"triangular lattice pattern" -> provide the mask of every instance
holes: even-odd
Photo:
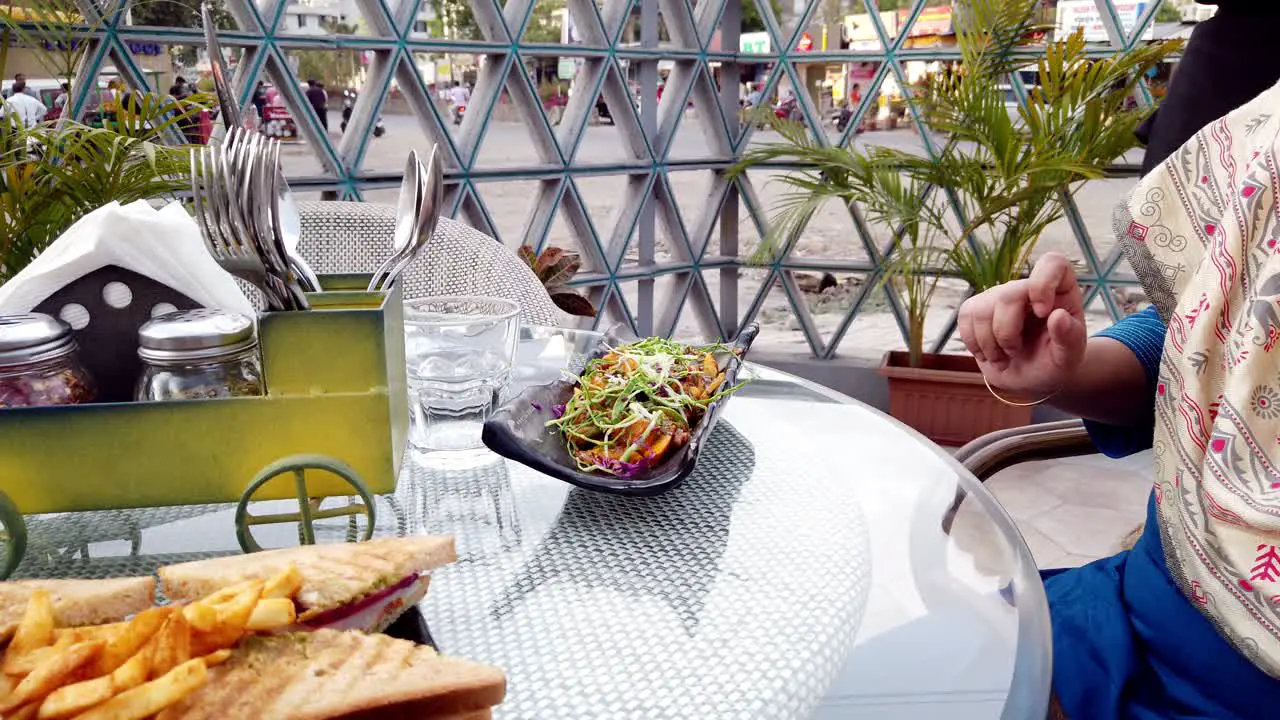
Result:
[[[757,129],[741,121],[737,75],[745,68],[762,69],[764,98],[776,97],[782,87],[803,87],[815,63],[857,63],[867,70],[854,120],[842,133],[831,127],[828,107],[799,92],[802,120],[821,141],[841,145],[876,140],[855,132],[861,119],[875,115],[874,97],[886,78],[907,87],[906,61],[955,59],[954,47],[909,47],[912,30],[931,10],[918,0],[888,23],[874,0],[837,1],[838,16],[861,15],[874,37],[846,50],[811,45],[822,15],[832,13],[831,0],[816,0],[779,14],[770,0],[557,0],[572,18],[572,43],[552,43],[535,31],[546,18],[544,0],[465,0],[475,31],[441,39],[422,29],[426,0],[333,0],[358,15],[356,34],[306,34],[289,24],[297,17],[298,0],[223,0],[236,29],[220,33],[236,62],[235,87],[246,106],[260,78],[280,88],[303,142],[291,150],[301,158],[286,168],[299,192],[391,203],[404,154],[415,142],[441,144],[449,177],[446,206],[452,214],[509,244],[564,245],[582,253],[585,269],[578,282],[602,309],[597,325],[621,320],[639,332],[732,336],[741,324],[760,317],[771,301],[787,307],[809,353],[831,358],[872,307],[893,314],[902,329],[902,314],[891,288],[877,281],[890,241],[884,228],[868,228],[855,208],[835,208],[823,217],[845,239],[838,258],[814,256],[802,235],[771,267],[748,267],[747,258],[765,229],[770,210],[765,173],[750,173],[730,183],[722,173],[759,136]],[[109,64],[135,89],[149,81],[133,52],[149,45],[204,47],[200,28],[131,25],[130,0],[77,0],[91,24],[81,79],[95,77]],[[326,131],[307,103],[290,55],[314,50],[361,52],[364,83],[345,132]],[[1066,222],[1078,243],[1090,301],[1117,317],[1124,312],[1115,290],[1134,285],[1114,244],[1099,248],[1075,200],[1066,198]],[[469,112],[456,127],[423,73],[423,58],[473,59],[477,67]],[[815,319],[799,274],[828,273],[856,278],[857,288],[826,330]],[[1111,48],[1122,49],[1142,41],[1162,3],[1153,1],[1127,29],[1112,0],[1095,0]],[[572,94],[561,107],[544,101],[528,68],[549,59],[576,68]],[[769,50],[741,52],[738,19],[750,14],[762,23]],[[375,138],[373,128],[394,102],[407,111],[384,138]],[[935,347],[942,348],[954,331],[954,319],[938,320]],[[86,106],[89,83],[79,82],[71,105],[76,113]],[[596,123],[596,108],[601,99],[613,117],[610,125]],[[922,152],[934,152],[932,140],[924,132],[916,136]],[[921,128],[915,108],[907,101],[909,124]],[[505,220],[514,214],[523,223],[517,231]]]

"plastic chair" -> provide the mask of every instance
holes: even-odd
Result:
[[[529,325],[567,326],[567,316],[560,311],[534,273],[521,259],[495,239],[464,224],[448,218],[441,218],[431,240],[420,256],[400,278],[406,299],[446,295],[471,295],[503,298],[520,303],[522,320]],[[299,250],[317,273],[371,272],[390,255],[396,208],[387,204],[332,202],[299,202],[302,229]]]
[[[953,456],[981,481],[985,481],[1000,471],[1017,464],[1038,460],[1058,459],[1093,454],[1098,452],[1080,420],[1067,420],[1032,425],[991,433],[976,439],[957,450]]]

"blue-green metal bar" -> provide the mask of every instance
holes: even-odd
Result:
[[[882,24],[875,0],[861,0],[883,46],[883,51],[823,50],[800,53],[795,46],[818,8],[815,0],[783,24],[767,2],[758,2],[772,52],[749,56],[738,52],[740,0],[618,0],[598,9],[594,0],[571,0],[584,41],[573,45],[523,42],[520,30],[532,21],[535,0],[511,0],[502,8],[486,6],[482,40],[421,37],[411,31],[417,11],[375,0],[360,3],[376,34],[311,35],[282,32],[288,0],[258,6],[257,0],[228,0],[239,22],[250,29],[219,33],[225,46],[244,48],[247,65],[238,76],[240,100],[248,104],[255,81],[270,64],[274,75],[292,78],[287,53],[308,50],[373,52],[389,64],[386,76],[426,97],[426,85],[415,61],[425,56],[487,56],[500,79],[489,98],[475,97],[475,116],[456,139],[432,102],[424,109],[416,93],[413,109],[431,113],[436,123],[428,129],[455,150],[447,176],[452,214],[468,214],[491,229],[497,226],[475,183],[534,180],[543,184],[547,206],[527,219],[526,239],[546,244],[558,213],[586,252],[605,259],[601,272],[581,274],[573,285],[589,289],[636,330],[648,331],[659,318],[664,331],[677,327],[684,310],[655,307],[655,282],[675,275],[674,303],[710,303],[705,272],[720,274],[720,312],[711,314],[721,334],[738,329],[737,271],[747,265],[739,255],[738,217],[743,208],[760,237],[767,236],[767,210],[745,177],[731,185],[718,178],[704,199],[706,215],[690,228],[670,180],[671,172],[723,173],[745,149],[755,130],[737,124],[736,77],[741,65],[772,64],[764,94],[773,95],[783,78],[802,89],[799,64],[876,62],[880,64],[848,128],[838,136],[827,135],[819,107],[803,94],[802,113],[820,141],[849,145],[864,114],[875,111],[872,92],[890,77],[905,87],[905,62],[960,59],[954,47],[906,48],[910,27],[923,13],[924,1],[912,2],[902,29],[891,35]],[[584,58],[598,65],[592,82],[577,89],[593,99],[605,90],[617,97],[619,85],[629,94],[627,73],[639,70],[641,106],[610,107],[633,143],[627,156],[642,155],[639,159],[595,163],[580,154],[587,131],[585,116],[575,116],[574,126],[552,130],[542,112],[530,118],[536,137],[551,140],[541,161],[509,167],[476,167],[480,144],[491,142],[492,104],[504,90],[521,109],[538,100],[525,66],[567,57]],[[898,325],[905,332],[904,315],[896,292],[880,282],[892,244],[881,249],[856,209],[850,209],[851,224],[867,257],[832,261],[783,255],[764,268],[768,277],[755,297],[745,299],[748,319],[758,315],[775,283],[782,285],[786,301],[800,319],[811,350],[818,357],[830,359],[876,292],[883,292]],[[354,129],[338,153],[305,108],[298,108],[294,118],[320,140],[315,150],[327,168],[324,175],[290,178],[295,190],[358,199],[371,190],[399,187],[399,173],[363,169],[372,126]],[[80,36],[91,43],[80,78],[94,78],[113,50],[124,75],[142,77],[127,44],[203,45],[202,29],[130,26],[114,8],[100,22],[79,27]],[[793,278],[800,270],[859,274],[866,279],[830,340],[822,341]],[[1063,198],[1065,219],[1080,242],[1087,268],[1081,277],[1089,303],[1101,301],[1114,317],[1122,311],[1110,290],[1136,284],[1124,276],[1120,254],[1099,257],[1073,199]],[[629,190],[614,226],[600,229],[585,207],[576,184],[605,176],[626,178]],[[1109,0],[1098,0],[1112,40],[1089,47],[1090,56],[1103,57],[1137,45],[1154,20],[1158,2],[1143,12],[1129,34],[1122,32],[1121,20]],[[673,143],[692,97],[704,130],[725,142],[708,143],[703,157],[672,159]],[[687,82],[667,86],[660,128],[655,105],[658,62],[675,61]],[[656,224],[660,221],[676,246],[674,263],[656,256]],[[70,107],[78,113],[86,106],[94,84],[77,82]],[[908,97],[908,107],[928,153],[938,151]],[[389,86],[370,87],[373,119],[382,109]],[[713,52],[710,43],[721,13],[735,28],[722,27],[722,48]],[[1136,177],[1139,168],[1117,163],[1107,177]],[[640,22],[640,43],[623,43],[627,23]],[[932,346],[941,350],[954,327],[954,316]],[[1030,46],[1015,53],[1032,63],[1043,51]],[[666,22],[672,41],[657,37],[658,17]],[[776,162],[761,170],[785,171],[803,169]],[[623,283],[637,283],[634,304],[623,291]],[[1026,88],[1014,77],[1015,95],[1023,102]],[[624,262],[630,243],[639,262]],[[1143,102],[1150,98],[1145,82],[1138,90]],[[719,251],[710,249],[719,226]],[[787,238],[789,251],[801,238]],[[960,212],[957,198],[946,198]]]

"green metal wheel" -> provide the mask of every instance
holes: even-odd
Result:
[[[9,578],[17,569],[23,558],[27,543],[27,527],[24,518],[7,494],[0,492],[0,541],[4,546],[4,561],[3,568],[0,572],[0,581]]]
[[[374,498],[368,487],[351,467],[330,457],[310,454],[304,454],[282,458],[260,471],[241,496],[235,514],[236,536],[245,553],[263,550],[252,534],[252,526],[288,523],[297,523],[299,544],[315,544],[314,521],[345,516],[349,518],[347,541],[367,540],[372,537],[375,521]],[[271,480],[292,473],[299,509],[297,513],[254,515],[249,512],[249,504],[260,488]],[[321,472],[337,476],[354,489],[351,499],[359,498],[360,502],[351,502],[346,506],[323,510],[320,506],[324,498],[311,498],[307,488],[307,472]],[[365,516],[366,524],[362,534],[357,531],[359,516]]]

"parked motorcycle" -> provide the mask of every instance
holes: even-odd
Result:
[[[358,95],[357,91],[351,90],[344,90],[344,94],[342,114],[341,131],[345,132],[351,116]],[[376,121],[373,130],[373,137],[380,137],[385,134],[386,130],[384,122],[380,115]]]
[[[463,104],[456,104],[452,106],[451,113],[454,126],[461,125],[465,117],[467,106]]]
[[[799,105],[798,100],[794,98],[790,98],[779,103],[774,108],[775,115],[779,119],[800,122],[802,121],[802,114]]]
[[[598,119],[602,122],[607,121],[610,125],[615,124],[615,122],[611,115],[610,111],[603,97],[598,97],[596,103],[595,108]]]
[[[836,109],[833,113],[833,123],[837,132],[844,132],[853,116],[853,111],[847,104]]]
[[[831,121],[836,131],[843,133],[853,118],[853,110],[851,105],[845,105],[832,110]],[[855,134],[860,134],[864,132],[864,128],[860,125],[855,130]]]

